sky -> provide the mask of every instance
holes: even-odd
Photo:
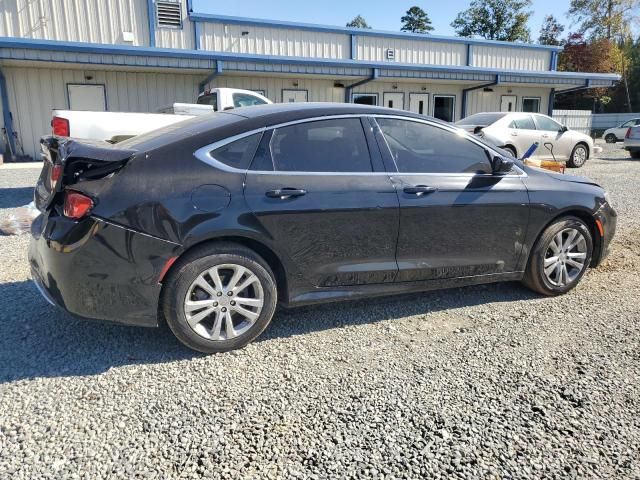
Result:
[[[195,12],[248,17],[273,20],[281,20],[342,26],[360,13],[373,29],[397,31],[401,28],[400,19],[411,6],[417,5],[427,12],[435,29],[432,33],[440,35],[455,35],[450,25],[459,12],[469,8],[469,1],[449,0],[435,2],[384,0],[322,0],[318,1],[270,0],[232,0],[224,2],[217,0],[193,0]],[[529,23],[533,40],[537,39],[545,15],[552,14],[566,26],[565,34],[571,29],[565,13],[569,10],[569,0],[534,0],[531,9],[533,13]]]

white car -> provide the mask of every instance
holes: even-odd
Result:
[[[632,158],[640,158],[640,125],[628,128],[624,138],[624,146],[625,150],[629,151]]]
[[[531,158],[548,159],[555,159],[559,161],[566,161],[569,167],[578,168],[583,166],[592,153],[600,151],[601,147],[595,147],[593,140],[590,136],[569,129],[546,115],[534,113],[512,112],[489,112],[474,114],[456,122],[457,126],[482,137],[487,141],[509,152],[516,158],[521,158],[534,143],[538,143],[538,147]]]
[[[636,118],[627,121],[616,127],[610,128],[604,131],[602,138],[608,143],[615,143],[623,140],[629,128],[635,126],[640,125],[640,118]]]

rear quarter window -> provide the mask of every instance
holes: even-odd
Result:
[[[262,133],[257,133],[232,142],[216,149],[210,152],[211,157],[227,166],[243,170],[248,168],[259,145]]]

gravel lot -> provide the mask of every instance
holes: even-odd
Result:
[[[588,478],[640,478],[640,161],[631,161],[621,147],[605,145],[605,152],[578,172],[597,180],[610,191],[620,215],[618,233],[611,256],[602,267],[587,274],[579,288],[561,298],[542,298],[515,284],[492,285],[280,312],[260,340],[239,352],[206,357],[186,350],[165,330],[130,328],[74,319],[46,305],[30,282],[26,257],[27,235],[0,238],[0,479],[73,478]],[[0,167],[0,221],[18,206],[28,203],[39,169]]]

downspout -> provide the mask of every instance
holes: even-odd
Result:
[[[207,76],[204,80],[199,83],[199,94],[203,93],[206,85],[212,80],[223,72],[223,60],[216,60],[216,66],[214,71]]]
[[[372,71],[371,76],[346,87],[345,92],[345,103],[351,103],[351,97],[353,89],[356,87],[363,85],[379,78],[379,69],[375,68]]]
[[[462,90],[462,108],[461,106],[462,114],[462,118],[465,118],[467,115],[467,98],[468,92],[497,85],[501,83],[500,79],[500,75],[496,75],[495,81],[488,83],[467,88]]]
[[[553,112],[555,100],[555,88],[551,88],[549,95],[548,106],[548,116],[551,117],[553,116]]]
[[[0,68],[0,100],[2,103],[4,128],[9,148],[11,155],[15,157],[17,154],[16,150],[13,126],[12,115],[10,111],[10,107],[7,86],[5,76]]]
[[[148,17],[149,35],[149,47],[156,47],[155,30],[155,17],[154,0],[147,0]]]

